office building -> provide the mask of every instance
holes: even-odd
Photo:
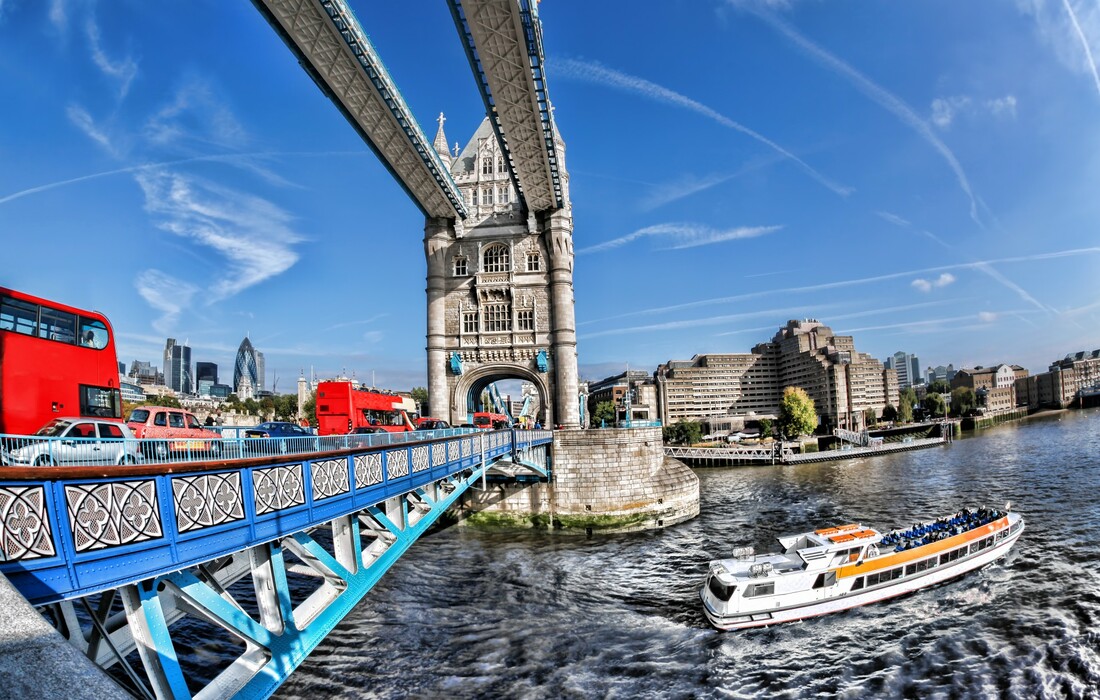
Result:
[[[921,374],[920,369],[919,359],[914,355],[900,351],[883,361],[885,368],[894,369],[897,374],[898,388],[907,388],[924,383],[924,379]]]
[[[792,386],[802,387],[813,400],[823,431],[834,428],[861,429],[864,425],[864,411],[871,408],[879,417],[887,405],[898,405],[897,373],[869,355],[856,352],[852,336],[835,336],[830,328],[815,320],[791,320],[768,342],[756,345],[750,353],[697,355],[689,361],[671,361],[658,367],[655,375],[661,420],[667,425],[682,420],[704,420],[732,416],[776,417],[784,388]]]
[[[195,371],[196,390],[199,396],[203,397],[207,397],[211,396],[211,388],[218,383],[218,379],[217,364],[209,362],[196,362]]]
[[[240,344],[235,358],[232,387],[239,399],[243,400],[254,397],[262,388],[257,363],[257,354],[249,339],[245,337]]]
[[[191,394],[194,390],[194,377],[191,362],[191,348],[185,344],[178,344],[173,339],[169,339],[169,344],[165,349],[169,357],[166,367],[166,385],[179,394]]]

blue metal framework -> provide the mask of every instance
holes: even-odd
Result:
[[[528,0],[518,0],[526,44],[541,122],[544,143],[550,168],[552,184],[556,206],[560,208],[565,205],[556,147],[554,128],[544,70],[544,54],[542,46],[541,26],[537,16],[537,6]],[[454,21],[473,72],[491,125],[497,137],[499,147],[508,164],[509,175],[518,195],[526,207],[527,201],[517,176],[515,162],[502,126],[486,73],[483,68],[471,30],[461,0],[448,0]]]
[[[318,0],[318,4],[355,59],[390,111],[395,121],[459,217],[465,220],[468,214],[464,201],[450,173],[423,132],[374,47],[366,36],[353,12],[343,0]],[[334,104],[426,216],[433,216],[395,168],[374,140],[383,135],[367,133],[333,90],[311,59],[282,25],[263,0],[252,0],[255,6],[296,56],[299,62],[322,91]]]
[[[512,478],[549,478],[546,445],[553,439],[550,431],[495,431],[432,439],[414,443],[227,462],[171,466],[8,468],[0,482],[0,568],[31,603],[47,606],[59,630],[101,666],[122,665],[133,679],[136,675],[125,657],[138,653],[153,695],[189,699],[188,681],[172,641],[172,625],[191,616],[245,644],[244,652],[205,686],[198,697],[268,697],[398,559],[469,487],[490,472]],[[258,613],[251,615],[233,594],[235,584],[250,576]],[[293,605],[291,576],[317,583],[305,599]],[[78,614],[72,602],[81,598],[87,613]],[[96,610],[89,603],[98,595]]]

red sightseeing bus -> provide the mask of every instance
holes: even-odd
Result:
[[[373,429],[388,432],[414,431],[415,427],[409,417],[409,412],[415,412],[416,406],[412,399],[395,393],[358,387],[348,380],[321,381],[317,388],[316,409],[319,436],[350,433],[359,428],[366,430]]]
[[[475,428],[483,430],[494,430],[507,428],[511,426],[512,421],[507,415],[498,413],[484,412],[475,412],[473,415],[473,424]]]
[[[121,400],[117,359],[112,329],[105,316],[0,287],[0,433],[27,435],[32,434],[54,418],[66,416],[94,417],[121,420]]]

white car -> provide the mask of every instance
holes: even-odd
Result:
[[[34,436],[2,438],[3,449],[0,453],[3,464],[11,466],[39,466],[72,465],[135,464],[142,460],[138,442],[129,427],[123,423],[92,419],[68,417],[55,419],[36,432]]]

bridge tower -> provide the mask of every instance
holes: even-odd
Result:
[[[442,113],[433,145],[450,172],[468,210],[466,220],[428,217],[425,227],[425,250],[427,261],[427,365],[431,414],[466,424],[484,388],[496,380],[517,379],[534,384],[541,398],[540,418],[545,425],[579,426],[578,379],[573,280],[572,219],[562,141],[554,134],[563,205],[535,213],[529,212],[518,193],[519,185],[487,117],[463,149],[448,150]]]

